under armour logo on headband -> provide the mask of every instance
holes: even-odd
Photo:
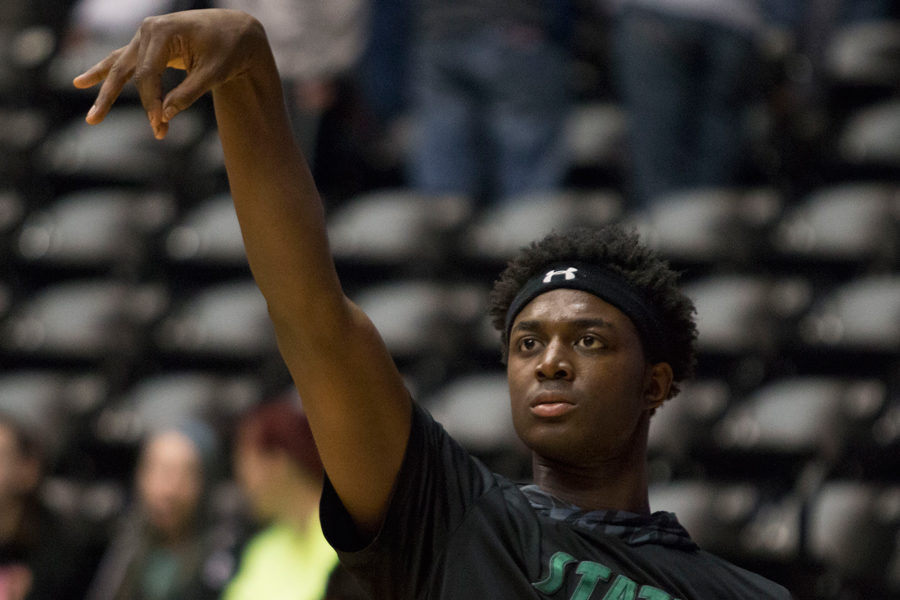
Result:
[[[654,360],[667,358],[667,330],[658,308],[652,301],[647,300],[642,291],[626,279],[624,275],[596,264],[574,261],[565,263],[547,264],[544,268],[551,269],[542,273],[538,271],[534,276],[523,284],[509,306],[505,319],[505,333],[508,341],[514,320],[519,312],[537,296],[555,289],[572,289],[590,293],[620,310],[633,322],[648,356]]]
[[[579,270],[574,267],[570,267],[564,270],[552,270],[547,272],[543,280],[543,283],[550,283],[553,279],[553,277],[560,275],[564,275],[566,280],[571,280],[575,279],[575,273]]]

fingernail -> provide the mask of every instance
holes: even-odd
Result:
[[[92,105],[87,114],[87,118],[91,118],[97,112],[97,108],[96,104]]]
[[[164,116],[164,120],[167,122],[174,116],[176,111],[175,111],[174,107],[170,106],[166,108],[165,109],[163,114]]]

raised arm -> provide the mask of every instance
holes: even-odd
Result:
[[[362,532],[373,533],[380,524],[405,450],[410,426],[411,402],[393,361],[369,319],[343,295],[329,250],[322,205],[308,169],[291,135],[278,74],[263,29],[255,19],[241,12],[205,9],[146,19],[132,41],[74,80],[81,89],[104,81],[86,122],[100,124],[128,79],[134,80],[156,137],[165,137],[171,119],[211,89],[229,180],[251,270],[268,304],[280,350],[303,401],[324,464],[333,485]],[[184,82],[164,96],[160,81],[166,66],[186,69]]]

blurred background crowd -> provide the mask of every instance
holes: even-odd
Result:
[[[0,518],[0,599],[358,598],[321,537],[314,517],[320,470],[301,407],[275,347],[263,300],[249,277],[208,97],[175,119],[165,142],[156,142],[132,87],[101,127],[83,124],[94,95],[73,89],[72,78],[129,40],[145,15],[216,6],[245,9],[263,21],[273,45],[297,139],[309,158],[324,199],[333,251],[346,291],[375,320],[416,398],[474,453],[512,478],[527,478],[530,463],[509,425],[504,370],[484,309],[492,280],[513,250],[553,228],[620,222],[635,227],[678,268],[698,309],[700,360],[697,379],[653,418],[650,443],[652,508],[674,511],[701,546],[775,579],[803,599],[900,599],[900,7],[892,0],[273,0],[5,0],[0,7]]]

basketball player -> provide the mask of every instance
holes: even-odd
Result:
[[[617,229],[553,236],[532,247],[515,260],[496,285],[492,311],[503,340],[514,426],[534,457],[534,485],[522,487],[492,473],[466,453],[410,397],[387,350],[369,319],[344,295],[329,250],[322,206],[309,172],[292,139],[278,74],[261,25],[247,14],[210,10],[148,18],[128,44],[74,80],[79,88],[102,84],[87,123],[101,123],[126,81],[134,80],[156,137],[164,138],[174,117],[211,90],[231,188],[252,272],[268,303],[281,352],[304,403],[326,473],[321,509],[324,531],[343,562],[375,599],[663,599],[790,598],[785,589],[700,550],[670,513],[651,513],[647,497],[646,441],[650,414],[677,391],[677,383],[692,373],[694,332],[691,303],[676,290],[674,275],[631,235]],[[161,88],[161,74],[168,65],[188,71],[183,83],[167,93]]]

